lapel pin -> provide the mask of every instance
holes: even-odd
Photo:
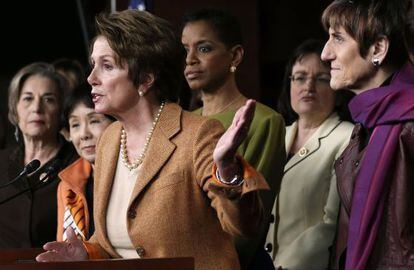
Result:
[[[308,154],[309,150],[304,147],[302,147],[299,151],[299,156],[302,157]]]

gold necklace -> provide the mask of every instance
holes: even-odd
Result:
[[[207,115],[203,114],[203,116],[207,116],[212,115],[223,113],[227,111],[229,109],[234,105],[241,101],[244,97],[241,93],[237,98],[234,99],[230,102],[221,108],[219,108],[219,110],[211,114]]]
[[[126,147],[127,139],[126,131],[122,127],[121,134],[121,140],[120,138],[121,146],[121,158],[124,165],[131,171],[136,168],[142,163],[149,145],[153,132],[162,112],[165,102],[162,102],[158,111],[157,115],[156,115],[151,128],[146,137],[146,140],[142,151],[138,157],[134,162],[130,163],[129,160]]]

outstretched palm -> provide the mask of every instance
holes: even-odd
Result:
[[[229,161],[233,163],[237,149],[246,137],[251,123],[254,116],[255,106],[255,100],[248,100],[245,105],[238,110],[235,115],[232,122],[231,126],[227,130],[221,137],[216,146],[214,151],[213,156],[215,162],[219,168],[226,165]]]
[[[38,262],[63,261],[79,261],[88,259],[88,255],[83,245],[82,241],[77,238],[74,232],[70,226],[67,230],[68,242],[49,242],[42,247],[47,251],[35,257]]]

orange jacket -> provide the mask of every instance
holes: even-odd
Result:
[[[90,215],[85,194],[85,190],[87,182],[92,172],[92,166],[86,159],[80,158],[71,164],[59,173],[59,177],[61,181],[58,187],[57,196],[58,210],[58,214],[57,241],[63,241],[63,227],[65,210],[67,205],[67,199],[69,196],[73,198],[73,197],[80,196],[80,202],[83,203],[84,208],[83,214],[85,217],[85,230],[84,234],[86,239],[90,238],[89,237],[89,227]]]

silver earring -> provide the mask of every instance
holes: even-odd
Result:
[[[236,66],[232,65],[230,68],[230,72],[232,73],[236,73],[235,72],[237,68]]]
[[[144,92],[142,91],[138,91],[138,93],[140,97],[144,96]]]
[[[17,125],[15,125],[15,129],[14,134],[16,142],[19,142],[19,129]]]
[[[375,58],[373,59],[372,60],[372,64],[376,67],[380,66],[380,60],[376,58]]]

